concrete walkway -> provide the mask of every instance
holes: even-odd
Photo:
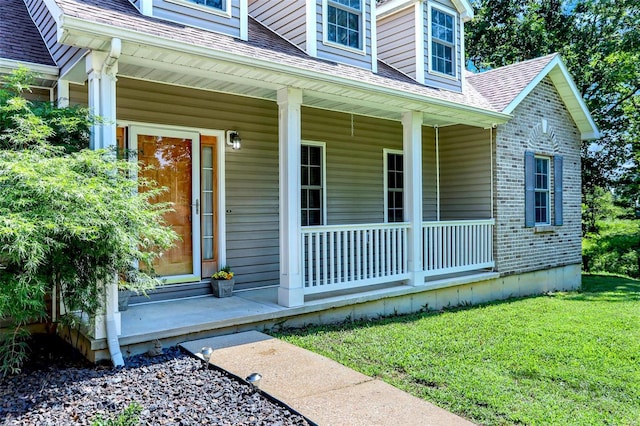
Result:
[[[210,362],[243,378],[256,371],[262,375],[261,389],[287,404],[319,425],[422,425],[440,425],[453,426],[474,424],[428,402],[412,396],[390,385],[357,372],[327,358],[256,331],[251,331],[182,343],[181,346],[197,355],[202,347],[209,346],[214,349]]]

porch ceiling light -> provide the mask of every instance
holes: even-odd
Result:
[[[226,145],[230,147],[235,150],[239,150],[241,147],[241,139],[238,132],[234,130],[228,130],[226,133]]]

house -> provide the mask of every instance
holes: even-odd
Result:
[[[207,279],[221,265],[231,265],[237,275],[237,297],[216,300],[216,312],[256,292],[273,302],[261,317],[247,308],[218,328],[229,331],[287,320],[300,323],[434,308],[579,287],[581,258],[580,141],[597,137],[598,131],[559,55],[551,55],[478,74],[465,72],[464,24],[474,17],[468,0],[306,0],[2,0],[2,37],[0,41],[0,73],[26,64],[40,74],[39,90],[61,105],[84,104],[106,120],[92,131],[93,148],[118,145],[137,151],[142,162],[156,165],[153,177],[169,188],[167,199],[174,202],[175,212],[166,217],[183,240],[156,265],[167,284],[125,314],[117,311],[115,284],[108,291],[107,311],[85,335],[90,358],[119,357],[119,343],[130,350],[151,340],[150,333],[126,331],[134,323],[152,325],[156,321],[146,309],[161,299],[165,320],[153,336],[171,342],[181,338],[215,332],[214,309],[204,309],[189,327],[174,325],[182,320],[177,306],[197,306],[210,291]]]

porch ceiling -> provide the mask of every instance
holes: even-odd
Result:
[[[187,87],[265,99],[275,101],[278,88],[293,87],[302,89],[304,94],[303,105],[318,108],[398,121],[404,111],[419,111],[423,113],[425,125],[440,126],[455,124],[463,124],[485,128],[506,122],[510,116],[463,105],[408,92],[399,93],[386,87],[375,84],[364,84],[358,80],[338,79],[323,74],[266,64],[262,61],[236,61],[233,56],[215,57],[187,52],[172,47],[156,46],[122,38],[122,51],[118,64],[118,75],[133,78]],[[88,34],[83,30],[65,30],[61,34],[61,42],[93,50],[106,51],[112,38],[105,34]],[[76,65],[78,69],[84,65],[82,61]]]

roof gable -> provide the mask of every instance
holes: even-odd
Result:
[[[583,140],[599,138],[599,131],[592,117],[559,54],[558,53],[522,62],[466,77],[468,81],[496,110],[510,115],[517,107],[545,77],[549,76],[566,107],[576,124]]]

